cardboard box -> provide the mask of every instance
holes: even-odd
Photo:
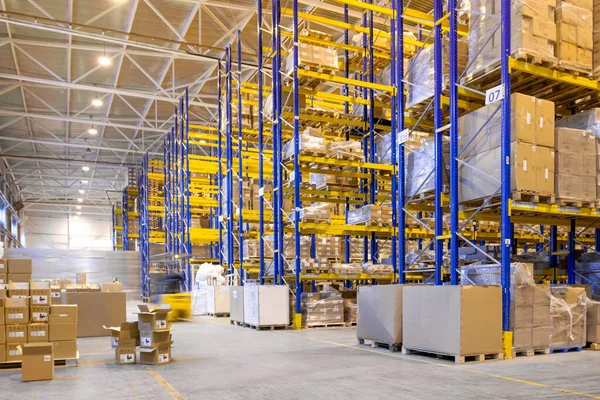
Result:
[[[539,306],[544,305],[550,307],[550,284],[536,284],[535,289],[533,293],[534,296],[533,301],[533,306]]]
[[[51,305],[51,291],[49,282],[42,282],[32,281],[29,286],[31,299],[31,305]]]
[[[539,326],[532,328],[532,348],[537,349],[544,349],[550,346],[550,326]]]
[[[513,345],[514,349],[519,350],[524,350],[532,348],[532,327],[521,327],[519,328],[515,328],[513,332]]]
[[[403,288],[403,301],[402,314],[403,334],[402,343],[405,348],[428,351],[435,353],[453,355],[472,355],[498,353],[502,353],[502,295],[500,286],[452,286],[408,285]]]
[[[31,305],[30,307],[31,321],[34,322],[49,322],[49,320],[50,306],[35,305]]]
[[[511,326],[524,328],[533,326],[533,308],[530,304],[529,306],[520,306],[514,307],[513,311],[514,311],[511,315],[511,322],[512,320]]]
[[[8,274],[27,274],[32,275],[32,259],[8,259]]]
[[[78,319],[78,337],[110,336],[110,332],[103,327],[106,326],[120,326],[121,323],[126,321],[126,293],[113,293],[89,292],[87,293],[66,293],[66,299],[68,304],[77,304],[79,308]]]
[[[78,319],[78,305],[64,305],[51,305],[50,308],[49,322],[52,324],[77,323]]]
[[[139,331],[140,339],[140,347],[149,348],[153,348],[157,347],[162,344],[170,341],[171,336],[170,331]]]
[[[27,338],[28,343],[41,342],[49,342],[49,329],[47,323],[28,323]]]
[[[87,274],[85,273],[77,273],[76,276],[76,283],[79,284],[86,284],[87,282]]]
[[[5,347],[6,348],[5,357],[7,362],[17,362],[22,360],[22,357],[20,349],[20,344],[16,343],[7,343]]]
[[[585,154],[594,155],[596,154],[595,141],[595,136],[594,132],[590,130],[586,130],[560,127],[555,129],[555,149],[560,152],[579,154]]]
[[[64,341],[73,341],[77,339],[77,323],[52,323],[52,321],[49,325],[49,340],[53,342]]]
[[[404,285],[377,285],[375,286],[359,286],[357,295],[358,307],[358,314],[356,334],[358,339],[368,339],[389,344],[398,344],[402,343],[402,292]]]
[[[560,199],[587,202],[591,202],[595,201],[597,194],[597,181],[595,177],[560,174],[555,174],[555,190],[556,198]]]
[[[122,292],[122,284],[120,283],[113,283],[109,284],[102,284],[101,287],[101,291],[104,292]]]
[[[530,306],[533,304],[534,294],[534,288],[529,286],[522,287],[516,287],[514,290],[514,299],[515,297],[514,304],[516,306]]]
[[[554,141],[555,119],[555,106],[554,102],[535,98],[535,112],[536,118],[534,122],[535,126],[535,144],[538,146],[547,147],[553,149],[555,144]]]
[[[546,326],[550,326],[550,307],[546,305],[539,305],[533,306],[532,313],[532,326],[535,327]]]
[[[29,297],[30,293],[30,290],[29,283],[21,282],[9,282],[8,295],[10,297],[21,297],[25,298]]]
[[[511,135],[511,140],[516,140],[527,143],[535,144],[536,134],[535,113],[536,106],[535,97],[530,96],[519,93],[515,93],[511,95],[511,118],[511,127],[513,131]]]
[[[54,342],[54,355],[56,360],[71,359],[77,358],[77,344],[75,340],[71,341],[64,341]]]
[[[138,305],[139,312],[138,313],[138,329],[141,331],[169,331],[171,324],[168,320],[168,314],[170,311],[170,306],[166,305],[162,305],[157,308],[152,308],[145,304]]]
[[[546,194],[553,194],[555,190],[555,154],[554,149],[540,146],[536,146],[535,152],[536,154],[536,189],[539,193]]]
[[[0,363],[5,362],[6,362],[6,346],[4,345],[0,345]]]
[[[6,329],[2,329],[5,327],[0,327],[0,346],[1,344],[3,348],[6,343]]]
[[[27,283],[31,281],[32,275],[30,274],[25,274],[7,273],[7,278],[9,282],[27,282]]]
[[[4,307],[5,315],[5,324],[8,325],[27,324],[29,321],[29,312],[28,299],[22,298],[4,298],[5,309]]]
[[[8,281],[7,274],[5,273],[0,273],[0,284],[4,284],[8,283]]]
[[[53,349],[54,345],[51,343],[33,343],[29,344],[25,344],[22,348],[22,381],[29,381],[52,380],[54,377],[54,356]]]
[[[124,322],[119,325],[121,326],[113,327],[103,327],[111,333],[111,345],[113,348],[120,347],[134,347],[140,345],[140,333],[138,329],[138,324],[135,322]]]
[[[8,325],[5,327],[6,333],[6,343],[27,343],[28,334],[27,325],[26,324],[22,325]]]
[[[0,259],[0,273],[6,274],[7,272],[8,274],[8,261],[5,259]]]
[[[137,364],[137,356],[135,347],[119,347],[115,349],[115,360],[118,365],[131,364]]]
[[[592,303],[587,310],[587,339],[586,337],[587,342],[600,344],[600,303]]]
[[[172,342],[168,342],[162,344],[157,347],[152,349],[144,348],[140,348],[140,363],[143,364],[157,365],[166,364],[171,362],[171,346]]]

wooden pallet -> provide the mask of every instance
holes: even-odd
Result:
[[[513,349],[513,356],[517,357],[524,356],[545,355],[547,355],[551,353],[551,352],[550,348],[538,348],[540,349],[535,349],[519,350]]]
[[[556,69],[562,72],[566,72],[570,74],[587,78],[591,78],[592,74],[591,65],[586,66],[586,65],[581,63],[562,60],[559,60]]]
[[[327,269],[323,268],[306,268],[302,270],[302,274],[313,275],[327,274],[331,273],[331,271],[328,267]]]
[[[78,367],[79,355],[79,351],[77,351],[75,358],[63,359],[54,359],[54,365],[57,366],[74,367]],[[5,369],[16,369],[21,368],[21,361],[8,361],[6,362],[0,362],[0,370]]]
[[[560,206],[565,206],[579,208],[597,208],[597,202],[595,201],[585,201],[569,199],[556,199],[556,204]]]
[[[230,313],[207,313],[207,316],[210,316],[216,318],[225,317],[229,317],[230,315]]]
[[[308,328],[326,328],[341,327],[345,327],[345,323],[343,322],[338,322],[336,323],[310,323],[310,325],[307,324],[305,327]]]
[[[454,361],[454,363],[459,364],[479,362],[492,361],[503,360],[503,353],[492,353],[469,355],[458,355],[439,353],[429,351],[425,350],[415,349],[410,349],[402,346],[402,354],[409,355],[420,355],[438,358],[443,359],[448,359]]]
[[[380,347],[385,348],[392,352],[399,352],[402,346],[398,343],[394,344],[385,343],[378,341],[366,338],[358,338],[358,344],[360,345],[364,345],[366,340],[367,341],[371,342],[370,343],[371,348],[376,348]]]
[[[511,199],[514,201],[526,202],[544,204],[556,204],[557,201],[554,195],[536,193],[532,191],[512,191],[511,194]],[[487,200],[487,196],[483,198],[475,199],[463,202],[460,202],[462,206],[470,208],[475,208],[480,206]],[[486,205],[489,206],[499,204],[500,200],[500,196],[498,195],[492,198]]]
[[[263,326],[259,326],[251,324],[244,323],[243,327],[248,327],[254,329],[258,331],[265,330],[284,330],[288,328],[288,326],[286,325],[275,325]]]
[[[563,348],[551,348],[550,351],[551,354],[557,353],[576,352],[582,351],[584,349],[581,347],[565,347]]]
[[[355,321],[351,321],[353,322],[345,322],[345,326],[347,327],[356,326],[357,324],[357,322]]]
[[[591,343],[591,342],[587,344],[587,347],[589,350],[598,351],[600,350],[600,343]]]
[[[238,321],[230,320],[230,324],[232,325],[239,326],[244,326],[244,323],[240,321]]]

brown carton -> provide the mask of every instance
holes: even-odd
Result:
[[[0,259],[0,273],[6,274],[7,272],[8,274],[8,261],[5,259]]]
[[[102,284],[101,287],[101,291],[104,292],[122,292],[122,284],[118,283],[114,283],[110,284]]]
[[[595,136],[594,131],[568,128],[555,128],[555,148],[559,152],[594,155],[596,154],[595,141]]]
[[[535,144],[538,146],[542,146],[550,148],[554,148],[555,113],[555,104],[551,101],[540,99],[535,99],[535,113],[536,118],[534,122],[535,124]]]
[[[514,316],[512,316],[513,322],[513,327],[519,327],[523,328],[528,327],[533,327],[533,306],[518,306],[514,308]]]
[[[513,144],[513,158],[515,159],[514,184],[514,190],[520,191],[529,190],[535,190],[536,186],[536,181],[537,175],[535,167],[536,154],[535,153],[536,146],[526,143],[517,143],[519,142]]]
[[[49,342],[49,329],[47,323],[29,323],[28,326],[28,343],[39,342]]]
[[[77,304],[79,308],[78,319],[78,337],[110,336],[110,332],[103,327],[106,326],[118,326],[127,320],[126,315],[126,293],[112,293],[90,292],[88,293],[67,293],[66,299],[68,304]]]
[[[515,287],[515,295],[514,306],[529,306],[533,305],[534,291],[533,287],[527,286],[521,287]]]
[[[140,331],[169,331],[171,324],[168,320],[168,314],[171,308],[167,305],[162,305],[158,308],[152,308],[144,304],[142,305],[138,305],[139,312],[138,313],[138,327]]]
[[[544,349],[550,346],[550,326],[539,326],[532,328],[532,347],[535,349]]]
[[[61,304],[61,290],[60,286],[56,285],[51,285],[51,304]]]
[[[532,327],[521,327],[519,328],[514,328],[513,335],[513,347],[518,350],[524,350],[532,348]]]
[[[550,309],[549,305],[534,305],[533,309],[532,318],[532,326],[536,327],[543,326],[550,326]]]
[[[50,297],[51,299],[51,291],[49,282],[42,282],[32,281],[29,286],[31,299],[30,303],[33,305],[45,305],[47,306],[51,304]]]
[[[136,322],[124,322],[119,325],[121,326],[113,327],[103,327],[111,332],[111,345],[113,348],[120,347],[134,347],[140,345],[140,333]]]
[[[512,117],[511,126],[513,130],[512,139],[531,144],[535,144],[536,135],[535,118],[536,103],[533,97],[519,93],[515,93],[511,95],[511,103]]]
[[[27,324],[29,321],[29,312],[28,299],[22,298],[7,298],[4,300],[5,306],[5,324],[8,325]]]
[[[52,324],[73,323],[77,323],[78,319],[78,305],[51,305],[50,308],[49,322]]]
[[[576,6],[581,7],[587,10],[593,10],[593,0],[561,0],[561,3],[568,3]]]
[[[53,349],[54,345],[51,343],[33,343],[31,344],[25,344],[22,348],[22,381],[31,381],[50,380],[54,379],[54,356]]]
[[[27,343],[27,337],[28,339],[27,330],[27,324],[23,325],[8,325],[5,327],[6,331],[6,343]]]
[[[154,348],[166,342],[170,342],[171,335],[169,331],[139,331],[140,339],[140,347],[149,348]]]
[[[118,365],[131,364],[136,364],[137,360],[136,347],[119,347],[115,349],[115,360]]]
[[[79,284],[86,284],[87,282],[87,274],[85,273],[77,273],[76,276],[76,283]]]
[[[31,281],[32,276],[31,274],[27,274],[7,273],[7,278],[9,282],[23,282],[23,283],[27,282],[27,283]]]
[[[587,319],[586,323],[587,329],[587,336],[586,340],[590,343],[595,343],[600,345],[600,303],[595,302],[590,304],[589,308],[587,310]]]
[[[4,328],[5,327],[0,327],[0,346],[1,344],[3,348],[6,342],[6,330],[2,328]]]
[[[8,274],[27,274],[32,275],[32,260],[28,259],[8,259]]]
[[[49,322],[49,318],[48,318],[50,311],[50,306],[32,305],[30,307],[31,321],[34,322]]]
[[[0,345],[0,363],[6,362],[6,346],[4,345]]]
[[[8,282],[7,274],[5,273],[0,273],[0,284],[7,284]]]
[[[54,342],[55,348],[54,346],[54,351],[55,359],[59,360],[68,359],[73,359],[77,358],[77,344],[75,340],[71,341],[64,341]]]
[[[162,344],[155,348],[150,349],[148,348],[140,348],[140,363],[143,364],[157,365],[166,364],[171,362],[171,346],[172,342],[167,342]]]
[[[53,342],[62,341],[73,341],[77,339],[77,323],[49,323],[49,340]]]
[[[553,194],[555,190],[555,154],[554,149],[540,146],[536,146],[536,188],[539,193],[544,194]]]
[[[9,282],[8,296],[14,298],[20,297],[25,298],[29,297],[30,293],[29,283],[21,282]]]
[[[6,346],[6,354],[5,352],[7,362],[16,362],[21,361],[22,357],[21,355],[21,351],[19,350],[20,344],[16,343],[7,343]]]
[[[534,306],[539,306],[543,305],[550,306],[550,284],[537,284],[533,293],[534,296],[533,301]]]

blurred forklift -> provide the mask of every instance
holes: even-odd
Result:
[[[167,264],[160,262],[153,267],[150,274],[151,280],[151,295],[150,302],[157,304],[166,304],[170,305],[171,310],[168,317],[170,321],[189,320],[192,314],[191,309],[191,294],[182,290],[185,286],[183,276],[179,273],[168,268]]]

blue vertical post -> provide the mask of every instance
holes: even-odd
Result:
[[[595,228],[594,231],[594,249],[596,252],[600,252],[600,228]]]
[[[458,251],[459,246],[457,233],[458,227],[458,205],[459,201],[458,196],[458,163],[457,159],[458,153],[458,89],[457,85],[458,75],[458,39],[457,30],[458,28],[456,10],[457,4],[457,0],[449,0],[448,6],[450,9],[449,26],[450,24],[449,37],[449,80],[450,136],[450,180],[449,184],[450,188],[450,241],[449,245],[450,259],[450,276],[452,285],[458,284],[458,270],[459,266]]]
[[[351,256],[350,247],[350,236],[346,234],[344,238],[345,246],[345,253],[344,255],[345,263],[350,263],[350,254]],[[346,48],[344,51],[344,76],[347,80],[349,77],[349,52]],[[349,198],[346,198],[345,207],[345,223],[348,224],[348,214],[350,209],[350,205]],[[349,22],[349,18],[348,5],[344,3],[344,21],[347,25]],[[347,27],[344,31],[344,44],[348,46],[349,40],[349,33]],[[349,85],[346,84],[342,86],[342,94],[345,96],[349,96]],[[349,114],[349,104],[347,100],[344,104],[344,110],[345,114]],[[350,132],[348,129],[346,132],[346,140],[350,140]]]
[[[281,206],[282,187],[281,164],[281,88],[280,82],[281,78],[280,72],[281,64],[280,10],[279,0],[272,0],[272,47],[275,52],[272,63],[272,87],[273,105],[272,118],[273,122],[272,133],[273,167],[273,218],[274,256],[273,260],[274,278],[274,284],[283,284],[283,222]]]
[[[223,265],[223,192],[222,194],[223,186],[222,159],[222,134],[223,136],[222,127],[223,122],[222,113],[222,66],[221,64],[222,60],[218,60],[217,89],[218,93],[217,96],[218,102],[217,106],[218,118],[218,125],[217,132],[218,136],[217,141],[217,156],[218,160],[217,173],[218,197],[217,195],[218,203],[217,207],[218,221],[218,229],[219,251],[218,253],[219,265]]]
[[[258,132],[258,141],[259,195],[258,201],[259,209],[259,283],[264,285],[264,194],[264,163],[263,159],[264,155],[263,140],[263,74],[262,70],[263,66],[262,31],[262,0],[257,0],[257,79],[258,93],[257,97],[258,103],[258,124],[257,128]]]
[[[443,247],[443,239],[440,238],[443,232],[443,213],[441,199],[442,201],[443,183],[443,167],[444,169],[442,142],[443,134],[437,130],[442,127],[443,121],[442,106],[441,102],[442,90],[442,77],[444,72],[442,66],[442,25],[438,22],[443,16],[443,0],[434,0],[434,21],[436,21],[434,29],[434,50],[434,98],[433,102],[434,110],[434,166],[435,170],[434,175],[435,182],[434,199],[434,206],[435,264],[435,285],[442,285]]]
[[[191,180],[190,176],[189,155],[189,89],[186,88],[184,101],[185,103],[185,120],[184,139],[183,143],[185,147],[185,152],[183,162],[185,167],[184,172],[185,173],[183,185],[185,193],[184,199],[185,203],[184,211],[185,215],[185,229],[184,234],[186,250],[186,265],[188,281],[188,290],[193,289],[193,275],[191,265],[191,259],[192,253],[190,228],[191,226],[191,217],[190,194],[189,187]]]
[[[228,272],[234,274],[234,257],[233,228],[233,191],[232,140],[232,110],[231,106],[232,102],[231,53],[231,48],[227,46],[226,53],[226,131],[226,156],[227,188],[226,192],[227,210],[227,260]]]
[[[122,205],[122,216],[123,226],[122,230],[123,250],[128,252],[129,248],[128,227],[128,196],[127,187],[123,190]]]
[[[391,162],[393,169],[391,179],[391,200],[393,233],[391,239],[391,256],[394,276],[396,277],[398,260],[397,259],[397,183],[398,174],[396,160],[397,154],[397,93],[392,93],[391,96],[391,146]],[[398,11],[396,8],[396,3],[392,1],[391,6],[393,14],[390,23],[390,84],[394,89],[396,86],[396,67],[395,63],[396,55],[396,20],[398,17]]]
[[[239,265],[240,285],[243,285],[245,277],[243,266],[243,236],[244,232],[243,221],[243,201],[244,197],[243,188],[243,177],[242,173],[243,169],[243,155],[242,151],[243,147],[243,138],[242,134],[243,126],[243,109],[241,89],[242,83],[242,70],[241,59],[242,61],[241,31],[238,29],[237,36],[237,55],[238,79],[237,91],[238,125],[238,207],[238,227],[239,261]]]
[[[375,163],[375,108],[375,93],[372,87],[368,90],[369,100],[369,162]],[[373,46],[374,34],[373,11],[368,11],[369,34],[368,39],[368,59],[369,63],[368,68],[369,75],[367,80],[371,84],[375,82],[374,59]],[[376,199],[377,189],[376,170],[374,169],[370,169],[370,188],[369,192],[370,204],[376,204]],[[379,263],[379,257],[377,237],[374,231],[371,235],[371,261],[374,263]],[[367,1],[372,5],[372,0]]]
[[[553,278],[552,283],[557,283],[557,275],[558,259],[555,254],[558,250],[557,226],[553,224],[550,228],[550,266],[553,270]]]
[[[570,228],[568,236],[568,267],[567,272],[568,284],[575,284],[575,266],[576,262],[575,257],[575,248],[576,226],[576,221],[574,218],[570,220]]]
[[[366,82],[368,71],[368,59],[369,37],[365,30],[362,36],[363,57],[362,58],[362,71],[361,80]],[[369,261],[368,254],[369,256],[369,237],[365,234],[363,237],[363,262],[365,263]],[[363,153],[365,161],[370,159],[369,147],[368,142],[365,137],[365,129],[363,129],[362,134]],[[365,103],[363,106],[363,122],[367,124],[369,117],[369,106]],[[366,30],[368,26],[367,12],[363,12],[362,27]],[[368,100],[368,89],[364,86],[361,91],[363,99]],[[368,181],[367,179],[361,179],[361,193],[364,193],[365,188]],[[368,172],[366,168],[362,168],[361,172],[366,174]],[[367,206],[368,202],[365,200],[363,204]]]
[[[540,252],[542,251],[544,247],[544,243],[542,242],[537,242],[535,246],[535,250],[536,252]],[[544,225],[540,225],[540,233],[543,237],[544,233]]]
[[[398,203],[397,207],[398,235],[398,282],[402,284],[405,283],[406,254],[406,222],[404,208],[406,200],[405,169],[405,148],[404,143],[401,143],[398,148],[397,160],[391,161],[397,163],[398,181]],[[392,60],[396,66],[397,102],[397,108],[396,112],[397,118],[397,130],[400,132],[405,129],[405,124],[404,113],[405,109],[404,86],[404,56],[403,33],[403,0],[391,0],[397,3],[396,9],[398,14],[397,23],[397,58]]]
[[[503,331],[510,332],[510,270],[511,220],[509,213],[511,182],[511,106],[510,99],[511,87],[509,67],[509,59],[511,48],[511,0],[501,0],[501,82],[504,86],[505,97],[502,101],[501,120],[501,207],[501,227],[501,281],[503,297]]]
[[[297,330],[301,327],[301,305],[302,283],[300,279],[301,266],[300,251],[300,211],[302,207],[300,189],[301,181],[302,177],[300,171],[299,159],[300,145],[299,104],[299,89],[298,74],[299,52],[298,31],[299,27],[298,14],[298,0],[293,0],[293,98],[293,110],[294,114],[293,127],[293,137],[294,155],[293,159],[294,169],[294,223],[295,253],[294,264],[296,292],[295,316],[294,321]]]

